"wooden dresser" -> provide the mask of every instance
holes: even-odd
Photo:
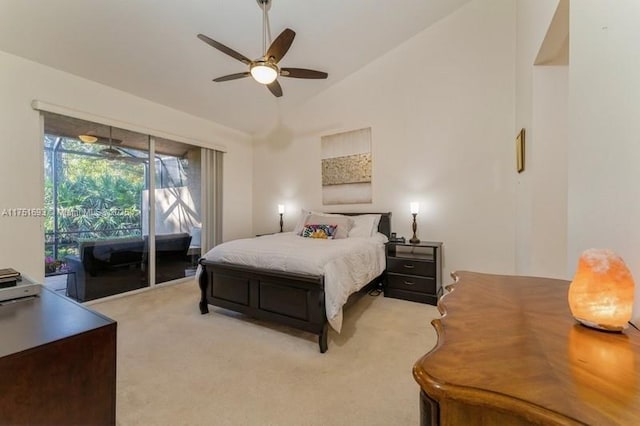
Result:
[[[423,425],[525,425],[534,424],[557,425],[640,425],[640,332],[631,326],[622,333],[609,333],[590,329],[578,324],[572,317],[567,302],[568,281],[541,278],[492,275],[468,272],[455,273],[458,280],[438,304],[443,317],[432,322],[438,334],[438,342],[435,348],[416,363],[413,370],[414,376],[421,388],[421,415]]]
[[[116,322],[43,287],[38,297],[0,304],[0,424],[20,425],[24,424],[61,425],[115,425],[116,391]]]

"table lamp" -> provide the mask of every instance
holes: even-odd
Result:
[[[420,242],[416,235],[417,228],[416,217],[419,211],[419,203],[417,202],[411,202],[410,205],[410,211],[413,217],[412,229],[413,231],[413,236],[410,240],[410,243],[415,244],[421,243]]]
[[[283,215],[285,210],[285,206],[281,204],[279,204],[278,207],[278,212],[280,216],[280,232],[283,232]]]
[[[631,273],[621,257],[611,250],[605,249],[590,249],[583,252],[579,258],[578,267],[573,280],[570,285],[568,295],[569,307],[574,318],[584,325],[596,329],[608,331],[622,331],[627,327],[632,315],[634,291],[634,283]]]

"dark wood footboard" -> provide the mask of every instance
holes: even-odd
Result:
[[[280,272],[208,261],[201,258],[202,272],[199,283],[201,291],[200,310],[202,314],[208,313],[208,304],[221,307],[246,314],[255,318],[272,321],[319,335],[319,350],[324,353],[327,349],[327,337],[328,327],[325,304],[324,278],[319,276]]]
[[[281,272],[208,261],[201,258],[202,273],[199,279],[199,284],[201,291],[201,299],[199,303],[200,313],[205,314],[209,312],[209,304],[249,315],[255,318],[267,320],[317,334],[320,352],[325,353],[328,348],[328,323],[326,315],[324,284],[324,276],[318,276]],[[362,295],[381,283],[382,275],[373,280],[359,291],[351,295],[344,307],[351,305]]]

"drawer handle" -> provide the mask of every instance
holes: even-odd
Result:
[[[415,266],[411,264],[404,264],[404,267],[408,269],[413,269]]]
[[[415,285],[415,283],[410,281],[406,281],[405,279],[404,284],[407,285]]]

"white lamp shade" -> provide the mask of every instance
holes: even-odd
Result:
[[[281,204],[279,204],[278,207],[278,212],[279,214],[283,214],[285,211],[285,206]]]
[[[266,85],[272,83],[277,77],[277,71],[275,67],[267,64],[258,64],[251,67],[250,72],[253,78],[258,82]]]
[[[418,214],[419,212],[419,203],[417,202],[411,202],[410,205],[410,210],[411,214]]]

